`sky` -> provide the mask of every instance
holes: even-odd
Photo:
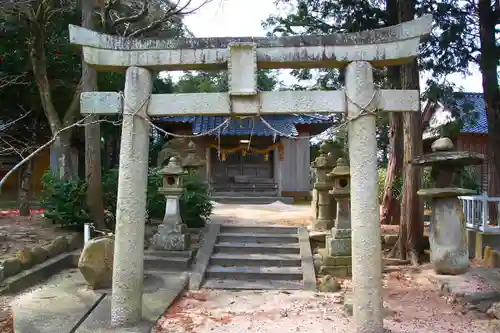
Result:
[[[212,0],[201,9],[185,18],[184,21],[189,30],[197,37],[218,37],[241,36],[265,36],[266,32],[260,24],[269,16],[278,10],[274,3],[274,0]],[[465,77],[458,74],[450,76],[449,80],[461,87],[467,92],[482,92],[481,76],[477,68],[471,68],[472,75]],[[286,71],[282,71],[280,78],[286,86],[298,82]],[[205,0],[191,0],[190,8],[202,3]],[[426,75],[422,73],[421,78],[423,84],[425,81]],[[190,0],[180,0],[182,4]],[[172,76],[177,77],[181,74],[177,73]]]

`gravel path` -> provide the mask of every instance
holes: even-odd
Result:
[[[256,225],[267,226],[271,225],[294,226],[308,226],[313,224],[312,208],[308,205],[288,205],[278,201],[273,203],[265,205],[247,205],[225,204],[214,203],[213,214],[211,218],[211,223],[249,225]]]

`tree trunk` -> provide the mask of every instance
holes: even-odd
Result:
[[[500,171],[500,93],[498,85],[497,68],[499,53],[496,43],[495,32],[495,26],[498,20],[496,16],[499,8],[493,9],[491,5],[491,1],[485,0],[480,0],[478,5],[479,13],[480,37],[481,46],[480,69],[482,73],[483,96],[485,101],[488,123],[488,149],[487,160],[489,173],[488,186],[488,196],[500,196],[500,177],[498,174]],[[498,223],[498,205],[492,205],[488,205],[490,222],[494,224]]]
[[[74,177],[74,172],[71,161],[71,129],[61,132],[63,128],[63,124],[60,119],[53,103],[50,84],[47,73],[47,64],[45,50],[45,40],[44,29],[40,27],[33,27],[33,34],[31,43],[30,58],[35,79],[39,92],[41,103],[52,133],[56,138],[52,147],[55,158],[56,166],[56,174],[59,174],[60,179],[67,180]],[[68,113],[73,112],[77,105],[76,103],[72,103],[73,110],[68,110]]]
[[[105,231],[106,227],[104,217],[104,212],[101,181],[102,183],[101,170],[101,141],[100,126],[97,114],[87,118],[85,129],[85,171],[87,186],[87,191],[86,195],[87,203],[91,217],[97,228]],[[82,60],[82,91],[97,91],[97,74],[95,69],[91,68]],[[93,6],[95,2],[92,0],[82,0],[82,27],[92,30],[94,30],[93,18]]]
[[[422,121],[420,112],[408,112],[403,115],[404,121],[404,173],[403,196],[401,210],[401,219],[399,240],[397,245],[400,258],[405,259],[409,258],[414,265],[417,265],[419,261],[419,256],[423,251],[423,234],[424,230],[423,217],[423,201],[417,194],[417,190],[422,186],[422,172],[421,168],[413,166],[409,162],[414,158],[422,154],[423,149],[422,144]],[[415,59],[412,63],[401,66],[401,83],[403,89],[414,89],[419,90],[419,77],[417,61]],[[399,0],[399,6],[401,22],[405,22],[414,19],[415,4],[414,0]]]
[[[33,162],[29,161],[21,168],[20,172],[21,178],[20,176],[19,199],[19,216],[30,216],[30,207],[29,196],[30,182],[32,171],[32,163]]]
[[[396,182],[402,175],[403,153],[403,121],[402,114],[395,112],[389,114],[390,129],[389,138],[389,160],[384,187],[384,192],[381,205],[381,224],[399,224],[400,214],[400,201],[398,198],[398,193],[394,192]],[[388,68],[388,75],[389,85],[391,89],[400,89],[401,85],[400,66],[393,66]],[[390,17],[388,21],[388,25],[395,25],[399,23],[398,14],[398,5],[397,0],[386,0],[386,6]]]

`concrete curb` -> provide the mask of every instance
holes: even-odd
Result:
[[[16,293],[33,286],[43,281],[65,269],[76,268],[80,250],[61,254],[47,260],[42,263],[3,280],[0,284],[0,295]]]

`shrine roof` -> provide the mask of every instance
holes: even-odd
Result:
[[[323,115],[296,115],[276,116],[264,116],[265,123],[256,117],[251,117],[236,119],[232,119],[225,125],[220,128],[220,135],[225,135],[229,136],[233,135],[278,136],[296,136],[299,134],[296,125],[313,125],[320,132],[326,129],[332,125],[332,121],[331,117]],[[168,123],[185,123],[192,124],[192,131],[194,134],[201,133],[213,132],[207,135],[219,135],[219,131],[215,129],[223,123],[227,117],[219,116],[169,116],[159,118],[160,121]],[[270,126],[265,125],[266,121]],[[280,133],[275,133],[274,129]]]
[[[440,103],[439,104],[430,122],[429,127],[424,134],[424,139],[431,139],[439,136],[441,127],[456,120],[454,114],[461,117],[462,121],[460,132],[466,134],[488,134],[488,125],[485,101],[482,93],[461,93],[461,97],[456,99],[455,103],[455,108],[456,112],[452,113],[449,107]]]

